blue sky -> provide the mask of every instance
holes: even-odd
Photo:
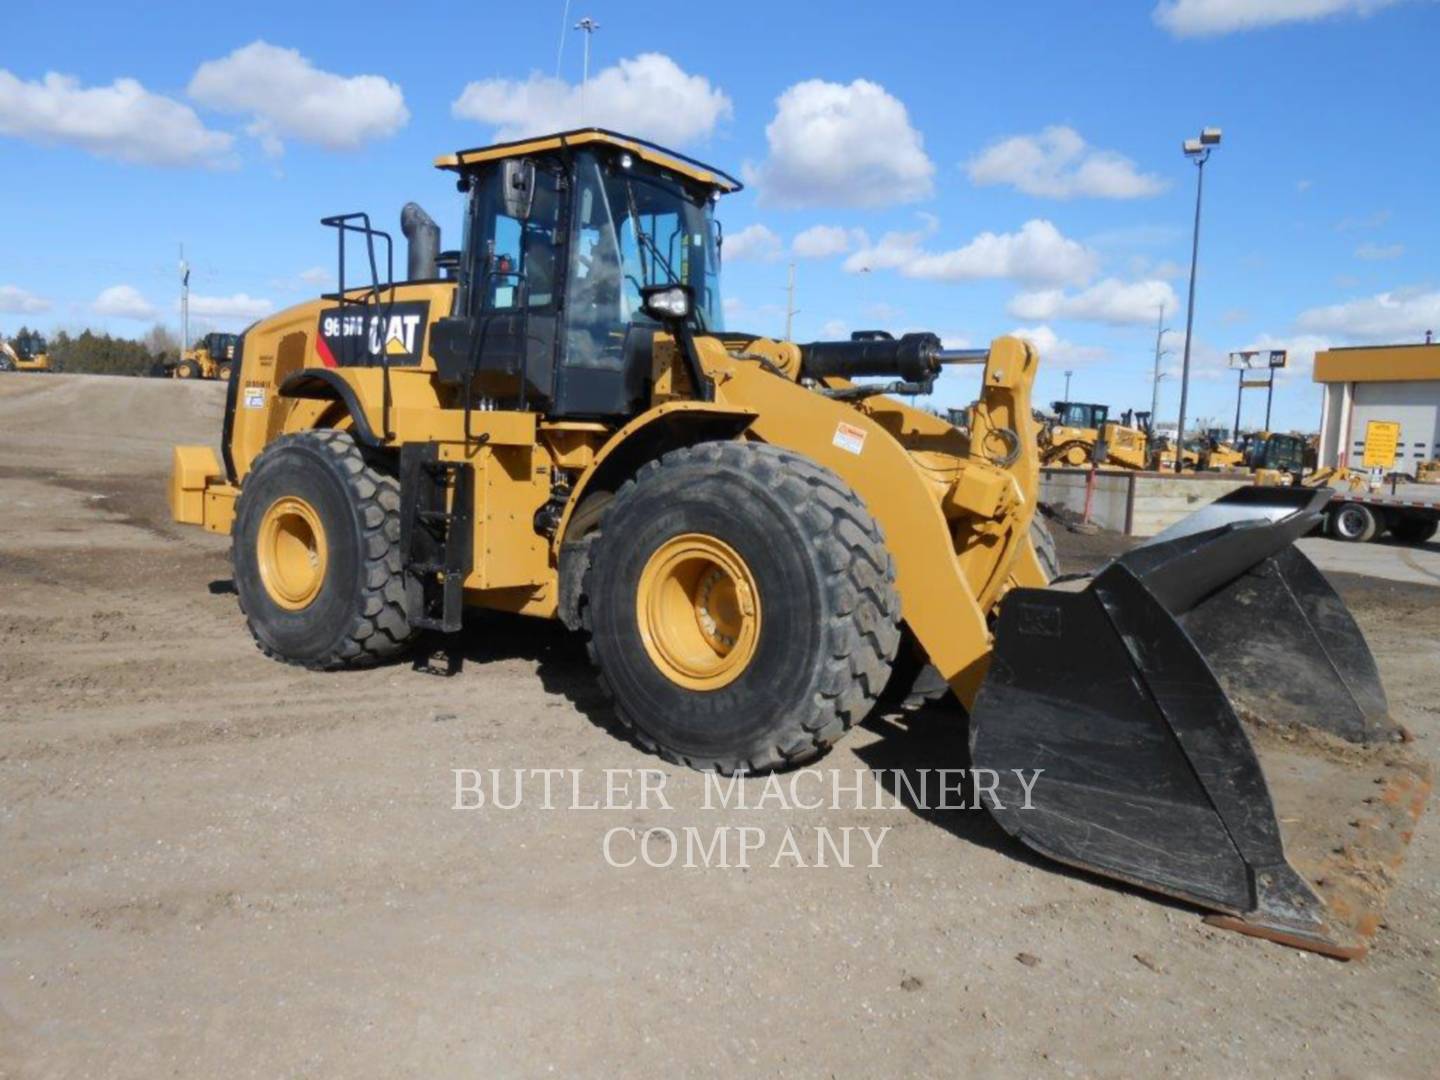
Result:
[[[588,14],[596,19],[585,119],[646,134],[747,177],[747,191],[722,201],[731,328],[782,331],[787,267],[796,263],[799,340],[876,327],[935,330],[957,344],[1022,329],[1045,349],[1037,398],[1059,398],[1071,369],[1074,398],[1148,408],[1156,303],[1169,303],[1165,324],[1182,331],[1195,175],[1179,144],[1205,124],[1222,126],[1225,140],[1207,167],[1190,413],[1230,422],[1235,402],[1225,352],[1254,345],[1290,347],[1295,365],[1277,393],[1276,427],[1315,428],[1320,395],[1309,380],[1309,356],[1318,345],[1417,340],[1440,324],[1436,194],[1440,187],[1440,92],[1432,76],[1440,6],[1430,0],[1177,0],[1124,3],[734,3],[706,6],[580,0],[509,4],[254,4],[205,8],[156,2],[141,20],[118,5],[9,3],[0,83],[0,330],[94,326],[137,335],[159,319],[175,324],[177,244],[191,256],[197,322],[233,330],[328,286],[334,238],[316,222],[324,214],[365,208],[392,226],[405,200],[420,200],[453,238],[460,205],[448,176],[429,168],[434,155],[508,134],[578,124],[582,39],[565,26]],[[945,376],[935,404],[962,404],[974,396],[973,372]],[[1179,379],[1161,381],[1161,419],[1175,417]],[[1246,426],[1261,419],[1260,395],[1247,402]],[[1173,370],[1183,340],[1167,336]]]

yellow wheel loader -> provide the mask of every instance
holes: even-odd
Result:
[[[1148,460],[1148,436],[1145,428],[1149,414],[1138,414],[1139,426],[1131,422],[1135,415],[1127,411],[1121,422],[1108,420],[1108,406],[1090,403],[1054,402],[1052,406],[1054,420],[1042,427],[1040,432],[1041,464],[1049,466],[1085,467],[1090,465],[1139,470],[1146,468]]]
[[[49,355],[47,340],[36,331],[21,330],[10,343],[0,340],[0,371],[29,372],[47,372],[58,371],[58,366]]]
[[[466,198],[460,252],[439,252],[439,227],[414,203],[403,209],[408,279],[392,282],[390,238],[361,213],[327,218],[341,244],[338,291],[256,323],[241,338],[223,420],[222,463],[208,447],[176,447],[169,494],[175,519],[231,536],[236,591],[251,634],[268,656],[316,670],[375,664],[400,656],[419,632],[457,632],[467,606],[555,619],[585,634],[602,682],[638,742],[669,760],[729,773],[779,769],[814,759],[872,711],[898,665],[912,675],[927,663],[966,708],[976,798],[1020,841],[1057,860],[1190,901],[1247,932],[1346,957],[1362,952],[1430,781],[1389,712],[1369,649],[1343,604],[1291,541],[1312,527],[1325,493],[1249,488],[1109,564],[1087,584],[1051,588],[1054,554],[1035,519],[1039,461],[1030,397],[1039,359],[1029,344],[1006,336],[979,350],[948,350],[930,333],[801,344],[723,329],[717,200],[742,186],[724,172],[641,140],[591,128],[442,156]],[[980,372],[966,432],[899,399],[927,392],[952,364]],[[369,269],[369,281],[346,285],[346,250]]]
[[[233,369],[239,334],[214,332],[206,335],[177,360],[162,361],[152,373],[161,377],[170,377],[180,379],[200,379],[228,381]]]

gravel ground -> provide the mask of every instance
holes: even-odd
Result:
[[[163,498],[171,443],[216,439],[223,390],[210,384],[56,376],[0,376],[0,934],[0,1076],[663,1075],[743,1071],[820,1075],[1431,1076],[1439,1050],[1440,841],[1433,817],[1423,820],[1371,957],[1343,964],[1208,927],[1195,911],[1053,866],[1008,842],[983,813],[800,808],[705,809],[705,780],[642,755],[617,734],[577,642],[554,625],[497,616],[476,618],[458,642],[461,672],[444,679],[401,665],[364,673],[309,674],[264,659],[249,641],[232,593],[225,540],[169,524]],[[1432,759],[1439,729],[1440,590],[1346,575],[1339,584],[1371,641],[1396,710]],[[581,769],[578,804],[604,799],[604,770],[653,769],[670,803],[595,810],[573,807],[569,777],[558,780],[551,809],[531,786],[517,809],[454,810],[454,769]],[[875,717],[824,761],[827,772],[963,762],[965,731],[948,715]],[[713,834],[720,825],[765,830],[749,869],[612,867],[603,856],[606,835]],[[856,831],[852,866],[813,866],[820,829],[885,830],[877,861]],[[1059,533],[1066,569],[1084,569],[1116,549],[1117,538]],[[770,860],[785,835],[796,839],[805,867]]]

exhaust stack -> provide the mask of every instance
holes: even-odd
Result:
[[[437,260],[440,244],[440,228],[424,209],[414,202],[409,202],[403,207],[400,217],[402,230],[408,242],[407,279],[412,281],[437,278]]]

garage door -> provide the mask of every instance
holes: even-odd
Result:
[[[1415,465],[1419,462],[1440,457],[1440,381],[1409,382],[1356,383],[1350,429],[1349,465],[1353,468],[1362,468],[1366,428],[1369,421],[1386,421],[1401,424],[1401,433],[1396,458],[1396,471],[1413,473]]]

